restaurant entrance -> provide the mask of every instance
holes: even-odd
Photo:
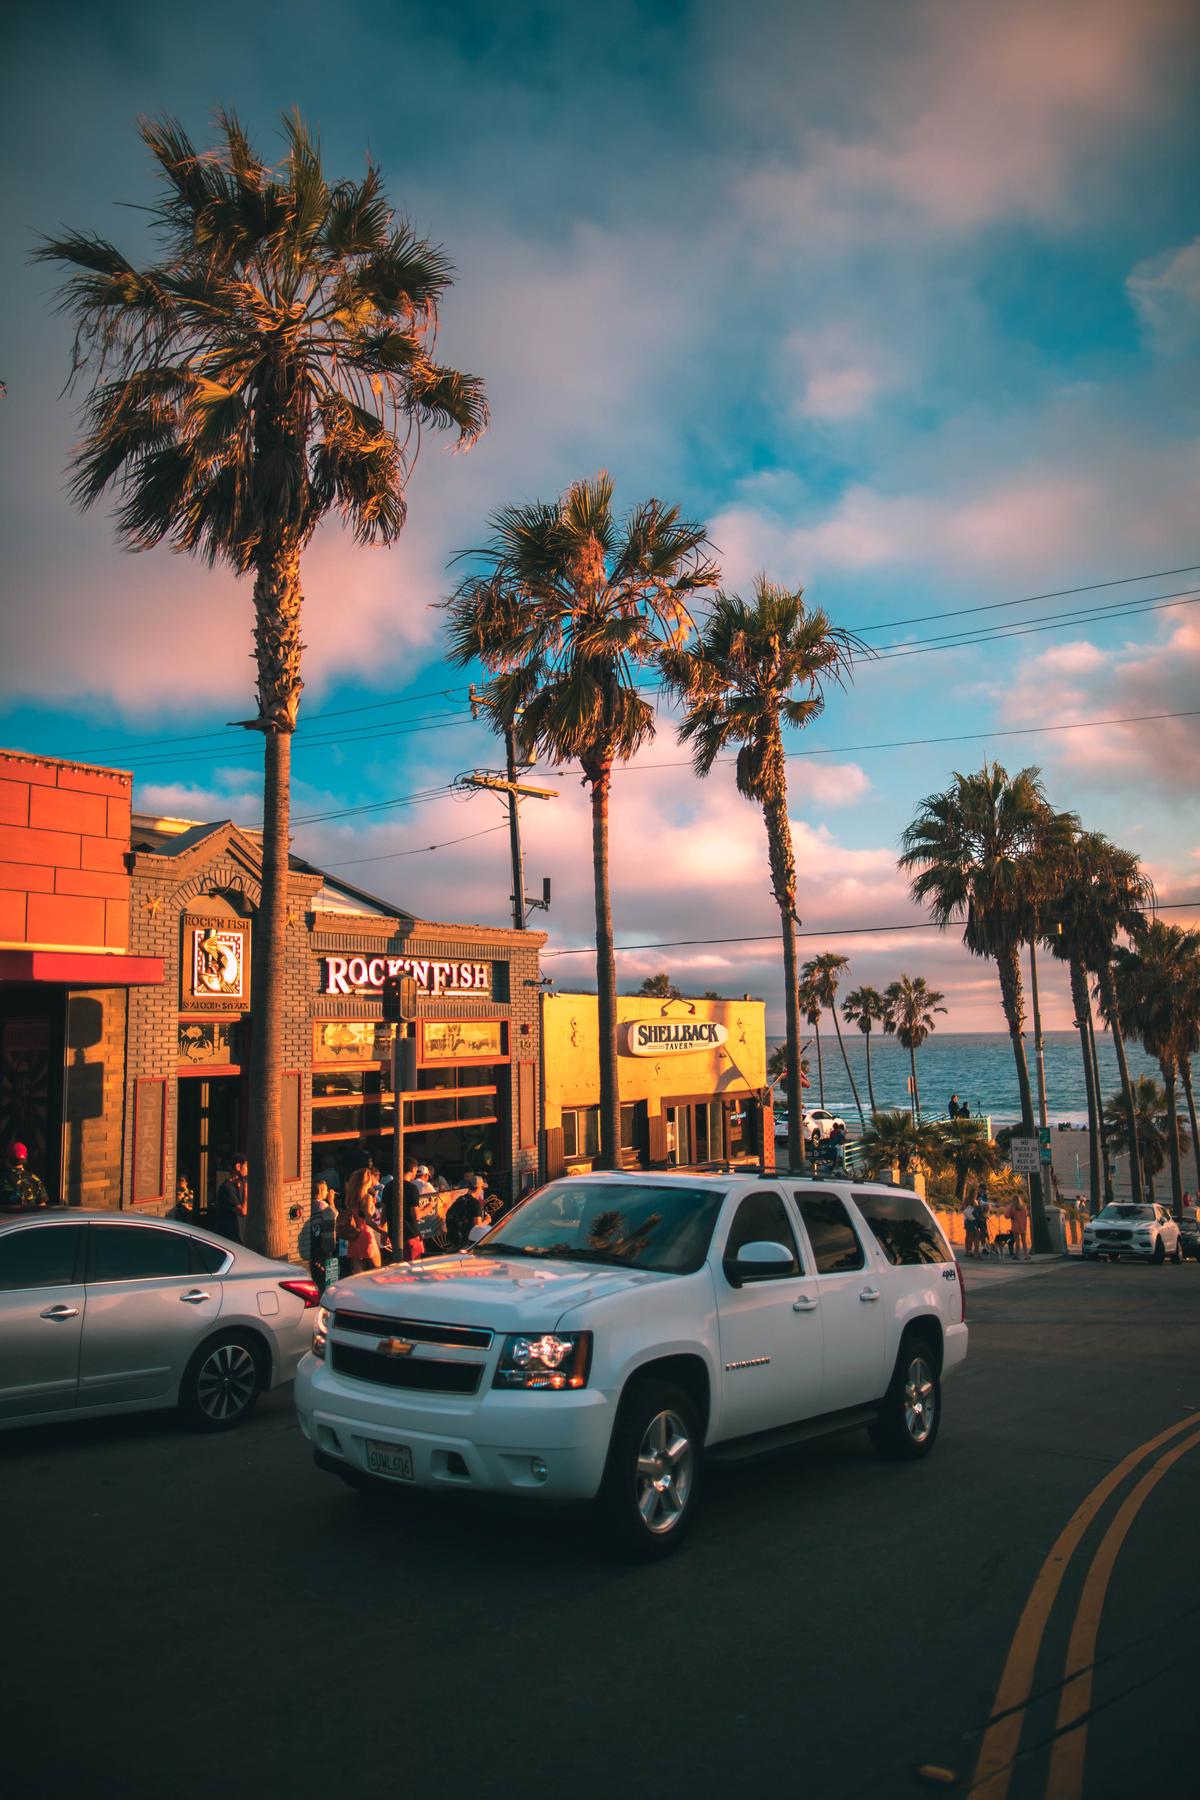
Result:
[[[243,1148],[242,1079],[240,1074],[192,1075],[179,1079],[176,1145],[176,1180],[186,1179],[192,1191],[197,1223],[208,1223],[218,1187],[232,1169],[234,1158]]]

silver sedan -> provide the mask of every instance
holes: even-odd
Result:
[[[289,1380],[311,1339],[317,1288],[302,1269],[265,1258],[198,1227],[114,1212],[52,1209],[0,1216],[0,1428],[178,1406],[202,1429],[223,1430],[245,1418],[262,1390]]]

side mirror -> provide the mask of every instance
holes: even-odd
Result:
[[[778,1276],[793,1269],[795,1261],[793,1252],[784,1245],[773,1241],[756,1241],[742,1245],[734,1259],[726,1258],[723,1265],[725,1274],[731,1285],[740,1286],[744,1281]]]

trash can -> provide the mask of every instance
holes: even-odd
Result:
[[[1068,1251],[1064,1221],[1061,1207],[1051,1205],[1045,1209],[1051,1248],[1052,1252],[1061,1255],[1067,1255]]]

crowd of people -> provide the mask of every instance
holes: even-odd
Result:
[[[847,1142],[847,1131],[844,1124],[838,1120],[825,1135],[819,1126],[815,1126],[810,1134],[806,1134],[805,1144],[807,1159],[815,1169],[828,1173],[845,1167],[845,1150]]]
[[[444,1177],[435,1177],[430,1166],[411,1159],[406,1163],[399,1207],[389,1203],[392,1177],[381,1173],[372,1162],[351,1172],[343,1184],[336,1168],[329,1166],[316,1179],[309,1224],[309,1263],[313,1278],[321,1289],[332,1279],[423,1257],[430,1251],[465,1250],[477,1225],[486,1228],[502,1205],[490,1190],[483,1174],[467,1171],[461,1191],[455,1193]]]

